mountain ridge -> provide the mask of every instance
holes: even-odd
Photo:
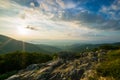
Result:
[[[96,44],[86,44],[80,43],[82,44],[78,43],[80,44],[74,44],[66,46],[62,45],[64,46],[53,46],[45,44],[36,44],[20,41],[15,39],[2,35],[0,35],[0,51],[1,53],[5,53],[17,51],[23,51],[30,52],[34,52],[49,53],[57,53],[63,51],[75,52],[77,53],[86,51],[94,49],[100,47],[98,46],[106,45],[119,46],[120,44],[120,42],[110,43]]]
[[[3,53],[9,53],[7,52],[11,53],[9,52],[20,51],[33,52],[49,53],[55,52],[56,49],[56,53],[58,51],[61,51],[57,48],[52,46],[42,45],[38,45],[30,43],[17,40],[14,39],[3,35],[0,35],[0,52]],[[50,51],[45,49],[46,48],[54,48],[53,52],[52,49]]]

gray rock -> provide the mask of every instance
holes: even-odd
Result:
[[[31,64],[33,65],[29,65],[26,69],[27,70],[34,70],[39,69],[39,68],[38,64]]]
[[[4,80],[21,80],[19,75],[14,75],[12,76],[7,79]]]

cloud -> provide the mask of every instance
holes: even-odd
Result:
[[[106,17],[107,16],[111,19],[116,19],[116,20],[120,19],[119,16],[120,18],[120,13],[119,15],[120,11],[120,0],[114,0],[114,2],[109,6],[102,6],[102,9],[101,7],[100,12],[104,13],[105,15],[106,13]]]
[[[0,0],[1,5],[0,6],[1,13],[0,14],[0,22],[3,23],[9,23],[0,25],[0,27],[2,26],[11,27],[11,32],[13,28],[13,30],[15,30],[15,27],[23,27],[29,29],[33,33],[32,35],[36,36],[37,39],[39,35],[40,38],[51,39],[71,39],[90,40],[103,38],[109,36],[110,32],[113,34],[114,32],[111,31],[119,31],[120,29],[120,21],[117,19],[120,17],[116,17],[116,13],[114,13],[114,11],[109,12],[112,8],[113,9],[117,12],[119,10],[118,6],[114,5],[112,5],[116,3],[114,2],[109,8],[105,6],[103,6],[100,11],[95,13],[82,6],[81,5],[83,0],[10,0],[2,0],[1,2]],[[113,15],[109,17],[110,18],[106,17],[106,15],[110,15],[112,14]],[[86,4],[84,3],[90,0],[86,0],[82,3]],[[111,35],[110,37],[111,37],[115,35]],[[4,2],[4,6],[3,4]]]
[[[103,13],[99,12],[101,13],[98,12],[97,14],[93,12],[83,8],[80,12],[80,9],[79,12],[75,11],[79,8],[74,8],[69,10],[61,11],[61,13],[58,13],[60,14],[54,16],[53,20],[57,20],[72,21],[77,21],[78,26],[80,24],[81,26],[81,23],[84,28],[85,26],[91,29],[106,30],[120,30],[120,21],[119,23],[120,19],[119,17],[120,15],[120,10],[119,10],[120,8],[117,7],[120,7],[115,5],[116,4],[118,4],[118,2],[113,2],[113,4],[111,4],[110,8],[104,7],[102,7]],[[115,11],[110,10],[112,9],[115,9]],[[60,15],[60,17],[57,16]],[[114,8],[113,6],[114,5]],[[108,10],[110,11],[107,11]]]
[[[60,7],[64,9],[65,7],[65,3],[61,0],[56,0],[56,3],[58,3]]]
[[[29,25],[26,27],[24,27],[31,30],[38,31],[39,29],[34,26]]]

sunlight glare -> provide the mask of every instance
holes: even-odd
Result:
[[[18,27],[18,31],[17,29],[19,35],[28,35],[29,33],[28,29],[27,29],[23,27]]]

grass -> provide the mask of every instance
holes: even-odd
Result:
[[[115,50],[108,52],[109,53],[105,56],[104,56],[106,59],[107,60],[103,62],[98,66],[97,70],[98,74],[104,77],[112,77],[117,80],[119,80],[120,78],[120,50]]]

